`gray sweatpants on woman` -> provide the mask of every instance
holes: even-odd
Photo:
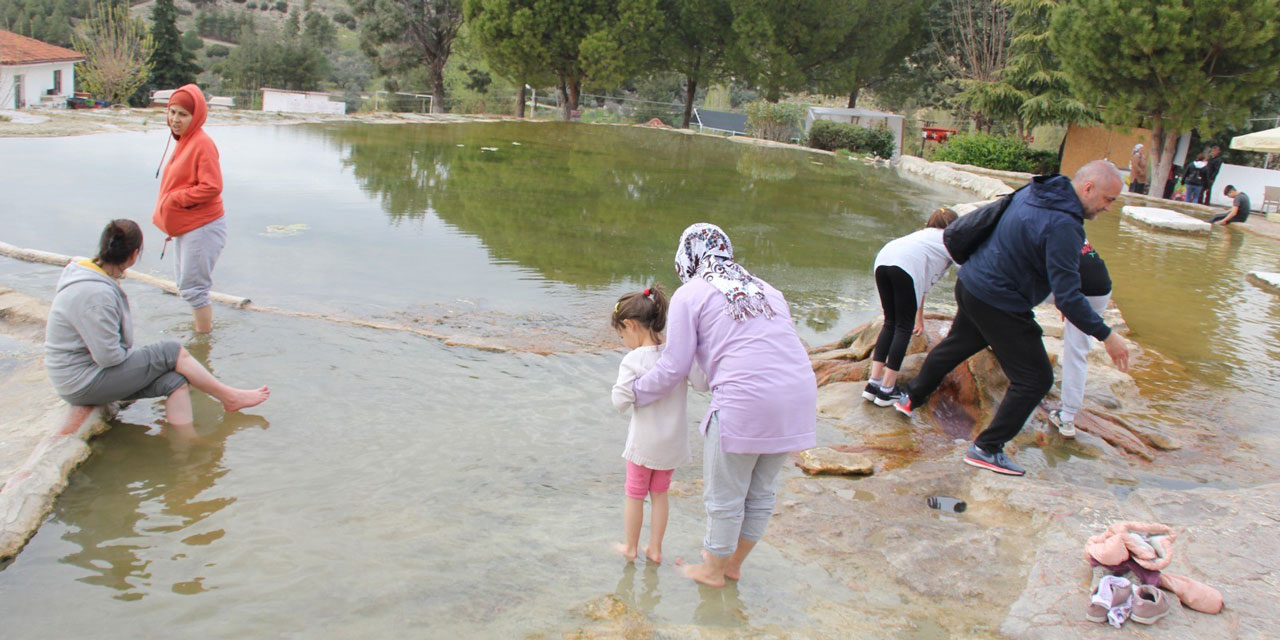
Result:
[[[73,394],[61,396],[68,404],[76,406],[98,406],[117,401],[168,396],[187,383],[187,379],[175,371],[182,345],[175,341],[167,341],[148,345],[131,351],[121,363],[99,371],[86,387]]]
[[[1087,376],[1087,356],[1092,347],[1092,337],[1068,322],[1064,326],[1063,338],[1064,344],[1062,363],[1061,394],[1061,418],[1071,422],[1082,407]],[[1085,296],[1096,313],[1103,314],[1110,300],[1110,293],[1099,296]]]
[[[188,232],[175,238],[175,280],[181,297],[195,309],[211,305],[210,293],[212,286],[212,271],[226,243],[227,229],[224,216],[203,226]]]
[[[717,557],[729,557],[736,550],[739,538],[753,542],[762,538],[775,504],[775,486],[777,477],[787,457],[787,453],[763,454],[743,454],[722,452],[717,412],[709,418],[703,454],[704,502],[708,517],[704,548]]]

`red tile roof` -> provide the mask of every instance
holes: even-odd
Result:
[[[43,42],[4,30],[0,30],[0,65],[14,65],[69,61],[79,61],[84,60],[84,56],[75,51]]]

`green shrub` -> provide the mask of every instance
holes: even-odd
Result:
[[[999,170],[1035,173],[1053,173],[1059,168],[1057,154],[1052,151],[1034,151],[1028,148],[1025,142],[1014,138],[994,136],[985,134],[971,134],[952,137],[949,142],[933,155],[933,160],[959,163]]]
[[[274,6],[275,10],[280,12],[287,13],[289,9],[289,5],[285,1],[281,0],[276,2]]]
[[[816,120],[810,129],[808,137],[808,147],[830,151],[842,149],[855,152],[872,154],[882,158],[891,158],[895,149],[895,139],[892,132],[884,128],[871,129],[852,124],[821,120]]]
[[[210,45],[206,51],[206,55],[210,58],[220,58],[227,57],[230,52],[230,48],[220,44],[213,44],[215,45]]]
[[[345,11],[339,10],[332,15],[332,20],[337,23],[342,25],[348,29],[354,30],[357,26],[357,23],[353,16]]]
[[[749,135],[775,141],[786,142],[802,134],[801,122],[804,116],[804,108],[800,105],[785,103],[771,103],[764,100],[748,104],[745,109],[748,116],[747,131]]]

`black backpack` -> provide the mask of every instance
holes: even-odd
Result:
[[[964,264],[975,251],[990,237],[1009,205],[1014,195],[1026,187],[1024,186],[989,203],[955,220],[944,229],[943,242],[947,250],[956,264]]]

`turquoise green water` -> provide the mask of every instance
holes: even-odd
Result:
[[[917,228],[932,207],[974,199],[968,194],[842,159],[646,129],[515,123],[413,126],[234,127],[211,130],[222,154],[231,239],[217,271],[217,288],[269,306],[422,326],[449,335],[479,335],[518,348],[571,354],[483,353],[405,334],[219,308],[214,338],[192,342],[182,301],[129,283],[140,340],[182,339],[229,383],[272,385],[272,400],[247,414],[226,416],[201,396],[195,406],[202,442],[186,448],[165,438],[158,404],[137,402],[102,439],[27,549],[0,574],[0,615],[7,637],[137,637],[140,628],[196,637],[381,637],[399,633],[431,637],[520,637],[575,628],[580,604],[613,592],[663,626],[689,625],[731,637],[746,627],[781,627],[809,635],[832,631],[827,604],[858,608],[861,594],[764,543],[752,560],[757,577],[728,594],[696,588],[671,569],[625,571],[608,550],[620,531],[621,450],[627,424],[606,399],[620,356],[605,323],[615,297],[653,282],[676,285],[671,263],[678,233],[692,221],[714,221],[730,232],[742,263],[786,293],[806,341],[824,343],[879,312],[869,269],[882,243]],[[1274,460],[1266,417],[1280,410],[1273,390],[1279,378],[1280,300],[1244,281],[1242,271],[1278,257],[1275,248],[1234,231],[1195,241],[1156,235],[1122,224],[1114,211],[1089,226],[1116,279],[1116,296],[1137,338],[1169,356],[1138,368],[1146,392],[1175,419],[1258,436],[1243,461]],[[165,138],[151,131],[41,140],[0,140],[0,172],[5,184],[3,241],[62,253],[89,254],[104,220],[121,215],[147,221],[157,185],[152,174]],[[695,465],[679,471],[666,552],[670,557],[696,555],[703,525]],[[49,299],[58,270],[0,259],[0,284]],[[148,246],[140,268],[165,275],[158,231],[145,224]],[[946,280],[929,301],[945,306],[951,294]]]

